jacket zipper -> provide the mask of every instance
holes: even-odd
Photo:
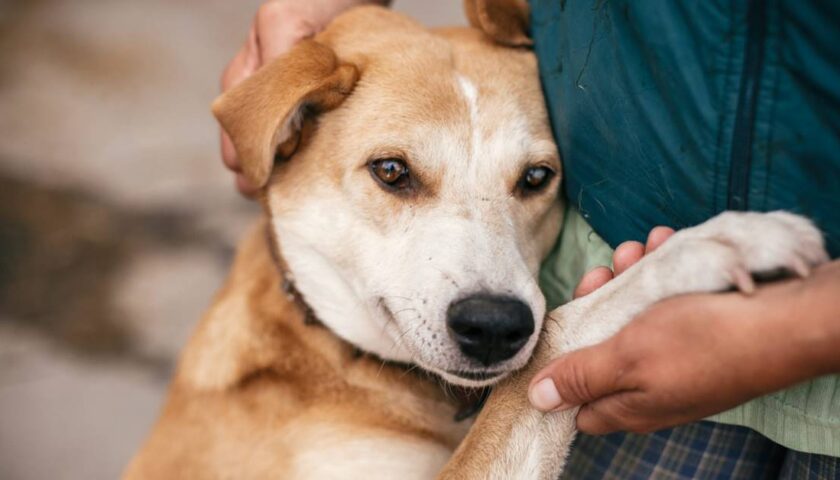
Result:
[[[747,13],[747,34],[743,68],[735,119],[730,159],[729,183],[727,201],[727,210],[748,210],[749,182],[756,110],[764,57],[764,50],[767,26],[767,0],[750,0]]]

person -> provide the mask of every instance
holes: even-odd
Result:
[[[548,299],[568,300],[567,277],[581,278],[572,295],[586,295],[622,272],[665,241],[675,229],[697,224],[724,210],[790,210],[810,217],[824,232],[832,261],[805,278],[767,284],[750,296],[734,293],[698,294],[669,299],[644,312],[611,339],[558,358],[533,379],[528,394],[533,406],[542,410],[581,407],[576,420],[581,431],[563,478],[840,478],[840,310],[840,138],[840,2],[777,0],[722,1],[572,2],[532,0],[531,31],[554,133],[564,162],[564,190],[570,204],[560,246],[543,268]],[[301,39],[315,34],[343,10],[368,0],[269,0],[259,8],[246,42],[222,75],[222,89],[229,88]],[[586,273],[563,271],[569,257],[611,258],[612,267],[598,267]],[[235,150],[222,132],[222,152],[225,165],[239,173]],[[246,195],[254,191],[238,173],[237,186]]]

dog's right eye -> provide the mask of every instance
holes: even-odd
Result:
[[[369,168],[373,176],[385,187],[392,190],[403,190],[410,187],[410,179],[408,167],[403,160],[395,158],[382,159],[376,160],[369,163]]]

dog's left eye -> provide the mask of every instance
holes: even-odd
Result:
[[[525,193],[532,193],[540,191],[548,185],[555,174],[553,170],[544,166],[534,166],[526,169],[518,183],[518,187]]]
[[[369,165],[369,168],[374,177],[380,181],[384,186],[390,189],[403,189],[408,188],[410,183],[409,170],[404,161],[394,158],[389,158],[371,161]]]

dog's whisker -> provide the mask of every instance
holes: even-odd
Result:
[[[423,324],[418,324],[416,325],[411,325],[404,330],[398,337],[395,341],[395,346],[399,344],[399,346],[404,346],[402,343],[403,338],[410,332],[412,333],[419,329]],[[410,352],[411,353],[410,349],[406,349]]]
[[[418,369],[419,369],[419,365],[415,362],[412,361],[412,365],[408,368],[404,370],[400,376],[400,378],[404,377],[410,373]]]
[[[378,370],[375,376],[375,378],[379,378],[385,366],[386,362],[386,360],[382,359]]]
[[[393,295],[389,295],[384,297],[380,297],[382,301],[383,300],[397,299],[400,300],[413,301],[412,297],[401,296]]]

